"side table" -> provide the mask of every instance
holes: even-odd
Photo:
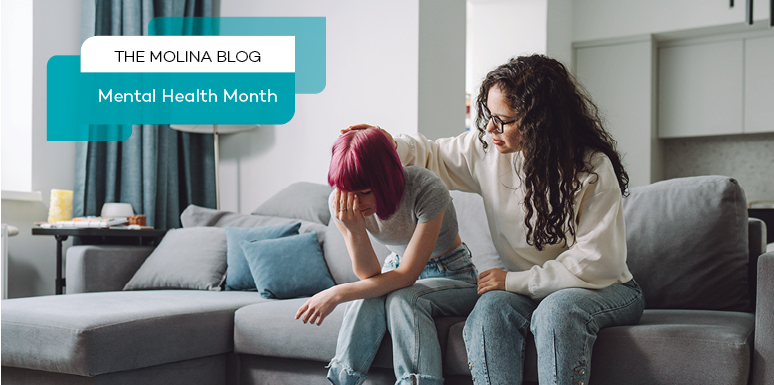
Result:
[[[62,276],[63,260],[62,243],[67,240],[69,236],[94,236],[107,238],[116,237],[134,237],[138,239],[138,244],[142,246],[145,239],[149,239],[155,241],[161,238],[166,234],[166,230],[146,229],[131,229],[119,228],[121,229],[109,228],[105,229],[101,228],[42,228],[37,226],[32,228],[32,235],[53,235],[57,241],[56,260],[56,294],[63,294],[63,287],[66,286],[65,280]]]

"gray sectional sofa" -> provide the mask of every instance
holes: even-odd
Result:
[[[2,300],[2,384],[325,384],[326,365],[332,357],[345,306],[338,307],[321,326],[305,325],[292,317],[305,299],[266,299],[253,291],[175,290],[122,290],[144,265],[153,248],[135,246],[72,246],[67,253],[67,295]],[[594,348],[591,384],[603,384],[774,384],[774,253],[764,254],[764,222],[747,218],[744,192],[733,179],[713,176],[670,180],[634,189],[625,201],[629,267],[645,293],[646,309],[639,325],[601,330]],[[303,183],[288,187],[249,216],[191,207],[182,215],[184,226],[251,227],[302,220],[301,232],[317,231],[329,272],[337,283],[355,280],[341,235],[329,222],[326,205],[328,187]],[[475,194],[453,192],[462,239],[470,246],[479,271],[500,265],[492,245],[481,199]],[[471,383],[462,336],[464,317],[436,319],[436,325],[443,350],[446,384]],[[386,337],[365,383],[393,384],[390,341]],[[537,383],[534,343],[527,346],[525,382]],[[387,255],[386,249],[377,246],[380,259]]]

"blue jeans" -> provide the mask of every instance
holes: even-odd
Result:
[[[522,384],[526,333],[533,333],[537,350],[538,376],[540,385],[559,384],[588,385],[592,348],[599,330],[606,327],[635,324],[639,322],[644,306],[644,297],[638,284],[632,280],[626,283],[618,283],[599,290],[576,288],[563,289],[551,294],[538,302],[526,296],[504,291],[490,291],[482,295],[466,322],[463,334],[474,384]]]
[[[415,284],[376,298],[352,301],[348,304],[337,342],[336,354],[329,366],[328,379],[335,384],[362,384],[385,333],[389,331],[392,338],[393,364],[397,384],[443,384],[441,351],[433,318],[439,316],[465,316],[472,310],[477,300],[477,281],[478,273],[472,262],[469,250],[465,244],[461,245],[445,255],[430,259]],[[393,253],[384,262],[382,273],[399,267],[400,257]]]

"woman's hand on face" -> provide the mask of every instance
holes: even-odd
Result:
[[[357,124],[359,125],[354,125],[340,131],[341,134],[354,130],[359,130],[369,128],[378,128],[389,140],[393,145],[396,149],[397,147],[397,142],[395,141],[390,133],[378,126],[374,126],[367,124]]]
[[[360,212],[358,199],[355,192],[345,192],[337,189],[336,192],[333,207],[336,212],[336,217],[350,233],[358,233],[365,232],[365,221],[361,212]]]
[[[478,294],[481,295],[491,290],[505,290],[505,284],[507,272],[501,269],[494,268],[483,272],[479,275],[478,284]]]
[[[335,286],[318,293],[309,299],[300,307],[295,315],[295,319],[302,319],[302,322],[307,323],[315,324],[319,326],[323,321],[340,303],[340,297],[338,294],[338,286]]]

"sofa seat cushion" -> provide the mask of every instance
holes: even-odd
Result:
[[[593,369],[590,383],[665,384],[747,384],[751,362],[754,339],[754,314],[739,312],[684,310],[646,310],[639,325],[628,327],[616,327],[600,331],[594,350],[593,366],[601,368],[596,374]]]
[[[285,358],[302,359],[324,362],[328,362],[335,356],[337,336],[345,314],[346,304],[339,305],[319,326],[294,319],[295,314],[308,298],[293,299],[267,302],[243,307],[234,314],[234,352],[244,354],[251,354]],[[388,333],[383,340],[373,364],[379,367],[392,367],[391,350],[391,341]]]
[[[717,311],[685,310],[645,310],[639,325],[607,328],[600,331],[592,353],[592,375],[590,383],[605,384],[747,384],[753,340],[754,315],[749,313]],[[470,375],[462,335],[464,321],[451,326],[443,370],[449,374],[459,374]],[[537,356],[531,335],[527,342],[524,376],[525,381],[537,381]]]
[[[323,322],[320,326],[304,323],[293,318],[296,312],[308,298],[266,302],[248,306],[238,310],[235,315],[234,349],[236,353],[328,362],[335,356],[337,339],[347,304],[339,305]],[[389,333],[386,333],[372,364],[373,367],[392,368],[392,343]],[[446,351],[446,342],[450,326],[465,320],[461,317],[440,318],[436,323],[442,350]]]
[[[234,312],[242,306],[265,301],[257,292],[214,292],[208,291],[162,290],[156,291],[138,291],[87,293],[3,300],[2,306],[2,365],[7,366],[88,376],[147,367],[167,363],[220,354],[233,351],[233,326]]]
[[[592,383],[625,384],[747,384],[753,339],[754,315],[750,313],[694,310],[646,310],[639,325],[607,328],[599,332],[592,356]],[[292,317],[306,299],[295,299],[254,304],[240,309],[235,313],[235,330],[234,349],[236,353],[327,362],[335,355],[337,335],[343,318],[345,306],[338,306],[320,326],[305,324]],[[443,353],[444,371],[446,375],[470,375],[462,334],[464,317],[436,318]],[[537,358],[533,339],[529,335],[525,359],[524,381],[537,382]],[[392,368],[391,341],[388,332],[373,363],[373,367]]]

